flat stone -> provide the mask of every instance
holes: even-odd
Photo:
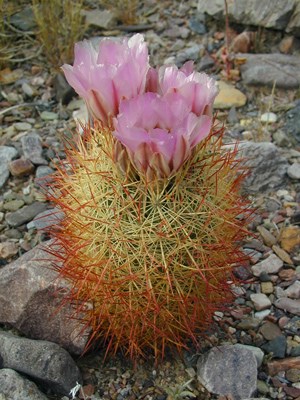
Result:
[[[263,351],[264,350],[268,353],[272,353],[273,357],[276,358],[283,358],[285,357],[286,349],[287,344],[286,337],[282,335],[280,335],[275,338],[262,346]]]
[[[0,354],[2,367],[13,369],[38,381],[56,393],[61,394],[68,395],[71,389],[78,383],[83,383],[79,369],[68,352],[56,344],[47,341],[33,340],[13,335],[4,331],[0,333]]]
[[[257,277],[259,277],[261,273],[274,274],[278,273],[279,271],[283,266],[283,261],[278,257],[274,254],[271,254],[269,257],[262,261],[251,267],[253,275]]]
[[[4,202],[3,208],[4,210],[13,212],[18,210],[25,204],[23,200],[19,200],[15,199],[17,200],[12,200],[5,203]]]
[[[271,123],[275,123],[277,121],[277,117],[275,113],[269,112],[267,113],[262,114],[260,119],[261,121],[262,122],[267,124]]]
[[[266,309],[266,310],[259,311],[254,313],[254,317],[260,319],[260,320],[264,320],[269,314],[270,316],[271,311],[270,309]]]
[[[14,127],[16,130],[21,132],[24,131],[30,130],[32,127],[33,126],[29,123],[25,122],[16,122],[14,125]]]
[[[272,246],[272,249],[277,256],[285,263],[291,265],[293,265],[293,262],[289,255],[285,250],[280,247],[276,245]]]
[[[0,400],[48,400],[47,396],[42,393],[35,384],[22,376],[12,369],[4,368],[0,370]],[[1,397],[2,394],[5,397]]]
[[[300,357],[291,357],[280,360],[269,361],[267,364],[268,372],[270,376],[274,376],[278,374],[278,372],[282,371],[286,371],[292,369],[300,369]]]
[[[27,224],[27,229],[31,229],[34,228],[38,230],[41,230],[49,228],[52,226],[59,224],[62,219],[63,219],[65,215],[62,211],[57,208],[53,208],[55,209],[50,209],[42,212],[37,215],[31,222]]]
[[[13,14],[10,18],[10,23],[14,25],[17,28],[23,31],[31,31],[35,29],[36,27],[36,21],[35,19],[33,10],[31,6],[29,6],[18,12]]]
[[[295,269],[290,268],[288,269],[283,269],[279,271],[278,276],[279,276],[281,280],[285,281],[289,281],[293,280],[296,274],[296,273]]]
[[[229,109],[232,107],[237,107],[235,108],[241,107],[245,105],[247,101],[247,98],[245,94],[244,94],[233,86],[226,83],[222,81],[218,81],[219,92],[215,99],[214,106],[214,108],[219,109]]]
[[[267,321],[263,323],[264,324],[260,327],[259,331],[267,341],[268,339],[269,341],[274,339],[277,337],[282,335],[281,329],[275,324],[269,321]]]
[[[250,397],[256,391],[257,377],[257,362],[253,352],[247,349],[236,346],[226,345],[214,348],[199,358],[197,364],[197,376],[200,383],[211,393],[223,396],[230,396],[234,400],[238,400]]]
[[[289,32],[297,33],[299,28],[299,8],[297,11],[297,0],[285,0],[283,3],[282,0],[239,0],[236,2],[228,2],[228,15],[230,20],[240,24],[259,26],[281,30],[285,30]],[[198,8],[201,12],[206,13],[214,17],[223,21],[224,15],[224,5],[221,0],[198,0]]]
[[[273,293],[274,289],[273,283],[268,281],[266,282],[261,282],[261,292],[265,294],[269,294]]]
[[[6,242],[0,243],[0,259],[7,259],[17,254],[19,250],[19,247],[17,243],[8,241],[4,241]]]
[[[286,296],[293,299],[300,299],[300,281],[298,280],[297,280],[289,286],[285,291]]]
[[[5,219],[8,224],[13,227],[17,227],[26,223],[32,220],[35,216],[44,211],[47,207],[48,206],[44,203],[38,202],[34,202],[34,203],[27,206],[25,206],[20,209],[16,211],[11,213],[7,213]]]
[[[9,172],[8,165],[10,161],[16,157],[18,153],[17,151],[14,147],[6,146],[0,146],[0,189],[4,186],[6,182],[9,177]]]
[[[259,348],[254,346],[246,345],[238,343],[233,346],[238,347],[246,349],[250,351],[254,354],[255,357],[257,362],[257,366],[258,368],[262,365],[264,354],[264,352]]]
[[[57,259],[44,250],[51,251],[54,244],[50,241],[34,248],[26,253],[15,261],[2,267],[0,277],[0,323],[13,326],[29,338],[47,340],[57,343],[70,352],[74,354],[81,354],[85,348],[88,340],[89,330],[85,330],[81,322],[75,318],[71,318],[75,311],[71,304],[63,304],[63,293],[68,292],[69,287],[66,281],[58,278],[58,274],[53,269],[53,264],[58,263]]]
[[[97,26],[95,27],[106,29],[113,28],[116,24],[116,14],[114,13],[110,10],[99,10],[96,9],[92,10],[82,10],[81,12],[84,17],[85,17],[86,23],[88,25]]]
[[[288,167],[287,173],[290,178],[292,179],[299,180],[300,178],[300,163],[293,163],[292,165]]]
[[[248,317],[243,319],[238,323],[237,328],[239,328],[241,330],[257,329],[261,323],[261,320],[257,318],[252,317]]]
[[[300,382],[300,369],[291,369],[287,371],[286,372],[286,376],[285,376],[289,381],[294,383],[296,382]]]
[[[259,311],[269,308],[270,308],[271,304],[272,304],[270,300],[265,294],[261,293],[250,294],[250,298],[253,303],[256,310]]]
[[[281,297],[275,301],[274,305],[278,308],[288,312],[292,314],[300,316],[300,301],[298,298],[297,300],[288,298],[286,297]]]
[[[31,162],[30,160],[24,158],[20,158],[10,162],[8,166],[10,171],[13,176],[20,177],[31,174],[34,170],[34,166]]]
[[[296,139],[297,143],[300,143],[300,101],[298,101],[293,109],[289,110],[286,114],[286,119],[285,117],[286,122],[283,127],[284,132],[286,132],[292,136],[292,139]]]
[[[272,233],[269,232],[265,227],[261,225],[262,226],[258,226],[257,229],[260,234],[262,237],[265,245],[271,247],[277,243],[277,240]]]
[[[281,231],[280,238],[281,247],[286,251],[290,253],[295,247],[300,245],[300,227],[298,226],[286,226],[288,227],[284,227]]]
[[[21,139],[22,147],[24,155],[25,158],[30,160],[33,164],[40,165],[46,165],[48,164],[46,160],[42,157],[42,148],[40,136],[37,133],[33,132],[21,137]]]
[[[248,193],[252,194],[259,193],[267,193],[283,186],[286,184],[287,178],[286,172],[288,167],[288,160],[280,155],[278,148],[273,143],[267,142],[261,142],[257,143],[251,142],[244,142],[239,144],[238,151],[238,156],[245,159],[245,166],[249,168],[250,173],[243,183],[243,190]]]
[[[58,113],[47,111],[43,111],[40,115],[43,120],[48,121],[57,120],[58,118]]]
[[[300,58],[296,56],[279,54],[238,54],[235,59],[242,58],[247,60],[241,67],[241,71],[243,82],[248,85],[265,86],[273,87],[275,82],[277,88],[290,89],[297,89],[300,85]]]

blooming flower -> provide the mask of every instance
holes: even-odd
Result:
[[[98,52],[94,47],[90,41],[86,41],[80,42],[75,45],[75,58],[73,66],[65,64],[62,68],[69,83],[75,90],[86,102],[89,110],[93,117],[103,122],[104,125],[108,125],[110,118],[118,114],[120,101],[123,99],[129,99],[144,92],[146,81],[146,75],[149,68],[147,47],[142,35],[136,34],[129,39],[125,38],[120,41],[115,41],[111,39],[105,39],[100,42]]]
[[[177,171],[190,155],[192,148],[209,134],[212,122],[211,116],[205,115],[198,116],[192,112],[184,97],[178,93],[169,93],[162,97],[155,93],[148,92],[128,100],[122,101],[120,105],[120,113],[114,120],[114,124],[115,128],[114,135],[126,148],[130,157],[132,162],[138,170],[144,172],[150,180],[155,176],[159,178],[167,177]]]
[[[167,66],[163,66],[156,70],[150,67],[147,78],[147,88],[149,91],[156,92],[162,95],[176,92],[182,95],[193,113],[199,116],[203,114],[211,115],[213,102],[218,92],[218,90],[214,80],[204,73],[193,71],[193,61],[186,62],[179,70],[175,65]]]

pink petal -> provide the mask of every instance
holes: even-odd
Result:
[[[184,73],[187,77],[188,76],[193,73],[194,69],[194,61],[187,61],[187,62],[183,64],[183,65],[180,69],[180,71]]]

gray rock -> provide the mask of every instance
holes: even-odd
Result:
[[[253,352],[247,349],[235,346],[226,345],[211,349],[209,352],[199,358],[197,365],[197,377],[201,384],[210,392],[218,395],[229,396],[231,395],[233,400],[240,400],[251,396],[256,389],[257,379],[257,362]]]
[[[300,331],[300,318],[298,317],[293,317],[285,324],[284,329],[287,333],[293,335],[293,334],[298,335]]]
[[[292,89],[299,88],[300,84],[300,58],[296,56],[280,54],[243,54],[242,56],[247,59],[246,63],[241,66],[241,70],[242,78],[244,83],[250,85],[267,86],[272,87],[275,83],[277,88]],[[237,58],[241,56],[237,54]]]
[[[257,318],[251,317],[247,317],[243,319],[238,323],[237,328],[241,330],[257,329],[261,323],[261,320]]]
[[[14,147],[6,146],[0,146],[0,189],[4,186],[6,182],[9,177],[10,171],[9,173],[8,165],[10,161],[17,157],[18,153],[16,149]]]
[[[54,171],[53,169],[47,166],[38,166],[36,170],[36,178],[38,178],[38,179],[52,174]]]
[[[246,345],[238,343],[233,346],[237,347],[244,348],[252,352],[254,355],[256,359],[257,363],[257,367],[259,367],[261,366],[263,361],[264,353],[260,348],[254,346]]]
[[[47,400],[47,398],[37,387],[34,383],[23,377],[13,370],[8,368],[0,369],[0,395],[4,395],[4,400]]]
[[[286,336],[281,335],[279,336],[262,346],[262,349],[266,351],[268,353],[272,353],[274,358],[284,358],[285,356],[287,344]]]
[[[195,61],[199,59],[200,57],[201,52],[204,48],[204,45],[194,44],[193,45],[187,48],[183,51],[179,53],[178,54],[176,58],[176,64],[178,64],[180,65],[189,60],[193,60]]]
[[[300,164],[298,163],[293,163],[292,165],[288,167],[287,173],[290,178],[293,179],[299,180],[300,178]]]
[[[265,294],[261,293],[254,293],[250,295],[250,298],[253,303],[256,310],[259,311],[264,310],[271,307],[271,303],[272,304],[269,298]]]
[[[13,335],[7,332],[0,332],[0,354],[2,367],[13,369],[28,376],[49,388],[56,393],[67,395],[76,384],[82,382],[80,371],[72,358],[67,351],[56,344],[47,341],[33,340]]]
[[[278,257],[274,254],[271,254],[269,257],[262,261],[251,267],[253,275],[257,277],[259,277],[262,273],[271,274],[276,274],[283,266],[283,261]]]
[[[11,213],[7,213],[5,218],[7,223],[11,226],[13,227],[17,227],[26,223],[32,220],[35,216],[44,211],[47,207],[48,206],[44,203],[40,202],[34,202],[34,203],[27,206],[25,206],[20,209],[16,211]]]
[[[240,0],[238,1],[232,1],[228,2],[228,12],[230,20],[242,24],[260,26],[268,28],[283,30],[297,34],[299,30],[300,23],[298,9],[298,0]],[[218,19],[224,19],[224,2],[221,0],[198,0],[198,10],[206,13]]]
[[[116,15],[110,10],[97,10],[93,9],[95,10],[82,10],[82,14],[86,19],[86,24],[94,26],[105,29],[113,28],[116,24]]]
[[[199,71],[204,71],[211,68],[215,65],[215,61],[212,57],[208,55],[204,55],[201,59],[199,65]],[[236,122],[237,118],[236,119],[234,122]]]
[[[287,174],[288,162],[279,152],[277,147],[273,143],[265,142],[256,143],[250,142],[244,142],[239,144],[239,157],[245,158],[245,164],[250,170],[250,175],[244,180],[243,189],[248,193],[255,194],[253,193],[269,192],[284,185],[287,179]]]
[[[29,31],[34,30],[35,27],[36,29],[36,22],[33,11],[32,7],[27,5],[23,10],[14,14],[10,17],[10,23],[13,25],[17,28],[23,31]]]
[[[46,160],[42,157],[42,148],[40,136],[37,133],[33,132],[21,137],[21,139],[22,147],[25,158],[29,159],[33,164],[40,165],[46,165],[48,164]]]
[[[274,304],[277,308],[282,309],[285,311],[289,312],[292,314],[300,316],[300,300],[296,300],[285,297],[280,297],[282,298],[277,299]]]
[[[300,299],[300,281],[298,280],[297,280],[294,282],[285,290],[285,295],[290,298],[296,299]]]
[[[16,328],[28,337],[35,339],[48,340],[57,343],[72,353],[77,354],[81,354],[87,344],[89,332],[84,327],[79,320],[70,317],[74,315],[75,309],[69,304],[63,304],[63,293],[70,291],[67,282],[58,278],[58,274],[53,269],[53,265],[58,263],[57,259],[44,250],[52,251],[54,244],[50,241],[34,248],[26,253],[15,261],[2,267],[0,277],[0,323],[7,324]]]
[[[298,102],[294,108],[290,110],[286,113],[286,122],[283,128],[284,130],[285,131],[292,135],[292,137],[296,139],[298,143],[299,141],[300,143],[300,101],[298,101]]]
[[[48,210],[47,210],[40,213],[29,223],[27,225],[27,229],[31,229],[33,228],[38,230],[42,230],[58,224],[64,217],[65,214],[63,212],[56,208]]]

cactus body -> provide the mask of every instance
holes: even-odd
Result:
[[[236,149],[227,152],[222,149],[222,130],[212,133],[195,148],[193,155],[174,176],[162,180],[154,179],[148,182],[131,167],[124,174],[113,159],[114,140],[110,132],[97,127],[93,132],[87,127],[85,135],[76,147],[67,150],[67,158],[61,165],[55,177],[55,183],[49,192],[49,199],[64,212],[65,217],[60,226],[52,228],[52,233],[61,249],[55,255],[64,262],[59,274],[70,282],[72,289],[67,298],[77,305],[78,312],[93,332],[91,341],[104,339],[109,353],[121,348],[133,358],[145,355],[148,349],[152,349],[156,358],[163,357],[166,346],[174,346],[181,350],[190,338],[197,343],[198,335],[206,329],[211,322],[214,311],[221,309],[231,298],[231,267],[244,259],[244,254],[240,250],[240,242],[247,234],[245,227],[247,221],[239,216],[247,214],[247,206],[239,193],[240,182],[243,178],[239,163],[236,159]]]

